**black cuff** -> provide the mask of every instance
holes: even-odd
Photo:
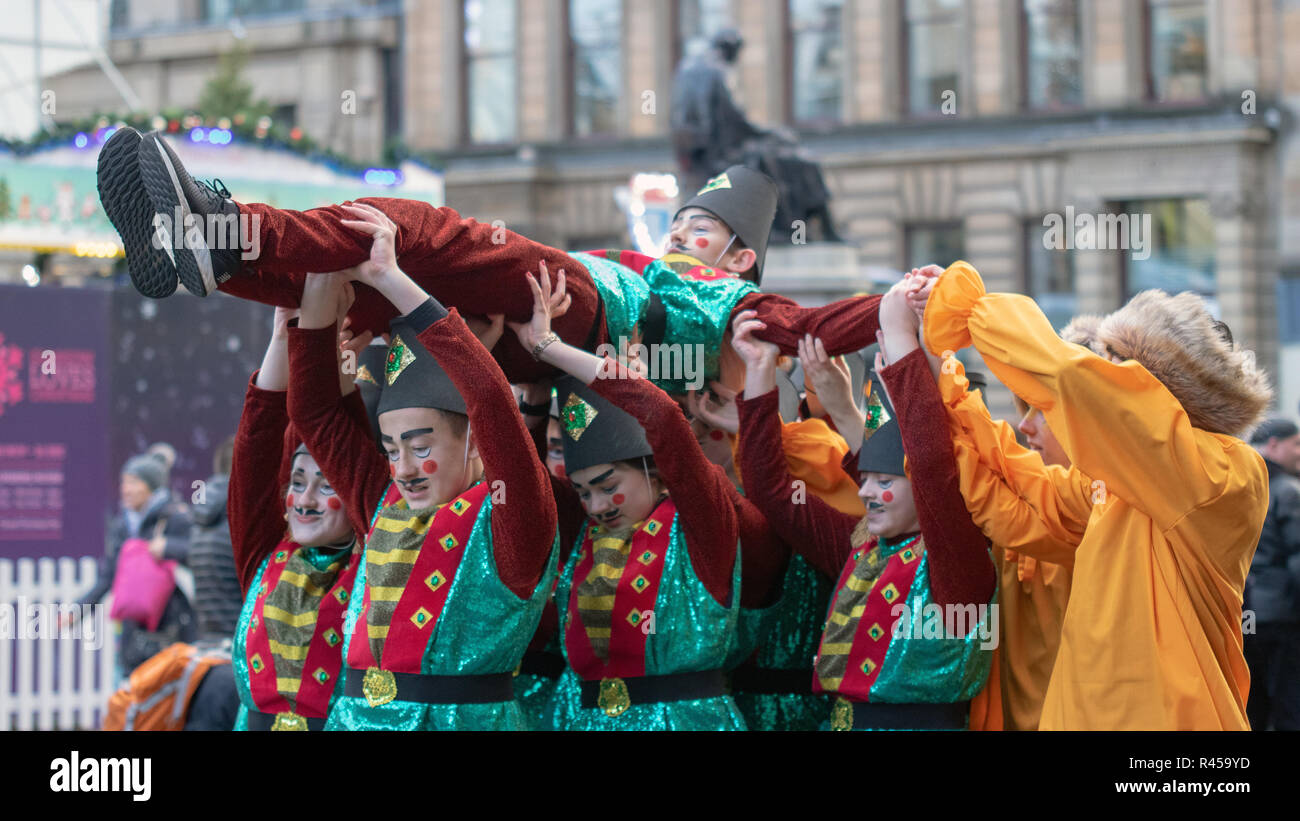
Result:
[[[448,311],[442,304],[432,297],[428,299],[404,317],[405,322],[411,326],[418,335],[438,321],[448,316]]]
[[[549,415],[551,406],[549,402],[538,404],[530,404],[520,400],[519,407],[520,411],[525,415],[538,416],[540,417]]]

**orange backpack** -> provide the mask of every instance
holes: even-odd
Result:
[[[139,666],[131,673],[128,683],[110,697],[102,730],[178,731],[183,729],[191,700],[207,672],[214,666],[231,663],[230,656],[220,651],[200,651],[191,644],[177,643],[166,648]]]

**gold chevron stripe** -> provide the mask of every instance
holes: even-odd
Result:
[[[294,614],[272,606],[263,605],[263,614],[266,618],[275,620],[294,627],[300,627],[313,625],[317,618],[317,613],[314,609],[303,613]]]
[[[300,661],[305,660],[309,648],[307,645],[299,646],[289,645],[283,644],[272,639],[268,639],[271,652],[277,657]]]
[[[368,589],[371,602],[380,601],[394,602],[399,600],[405,588],[394,586],[390,587],[370,586]]]
[[[418,549],[402,549],[387,551],[367,550],[365,556],[367,564],[371,566],[385,565],[395,563],[414,564],[418,557],[419,553]]]
[[[433,518],[431,516],[422,523],[418,517],[403,520],[381,517],[376,520],[375,528],[392,533],[399,533],[409,530],[418,534],[425,534],[428,530]]]
[[[280,582],[290,584],[303,590],[307,595],[315,597],[323,597],[327,591],[313,584],[308,575],[292,571],[284,570],[280,577]]]

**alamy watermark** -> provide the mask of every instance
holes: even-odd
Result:
[[[248,260],[257,259],[260,254],[260,214],[240,213],[209,214],[202,216],[192,213],[185,214],[179,205],[174,208],[174,214],[154,213],[152,244],[156,250],[197,250],[203,248],[210,250],[235,250],[227,247],[231,242],[231,238],[235,238],[241,252],[241,259]]]
[[[1066,206],[1064,214],[1051,213],[1043,217],[1043,247],[1048,250],[1129,250],[1133,260],[1147,260],[1151,255],[1152,222],[1151,213],[1132,214],[1126,213],[1076,213],[1073,206]]]
[[[945,606],[932,602],[926,605],[920,597],[914,598],[911,605],[901,601],[894,605],[890,613],[894,618],[893,637],[900,639],[945,639],[960,640],[977,633],[980,642],[980,649],[987,650],[995,649],[999,642],[999,608],[998,604],[949,604]]]
[[[15,601],[0,604],[0,640],[65,639],[80,639],[93,649],[98,650],[103,647],[107,633],[107,608],[101,604],[57,603],[39,603],[20,595]]]
[[[619,337],[618,344],[602,343],[594,352],[596,356],[615,358],[622,362],[639,361],[644,367],[646,376],[653,381],[669,380],[674,381],[683,381],[690,390],[700,390],[704,385],[705,346],[701,344],[629,344],[627,337]]]

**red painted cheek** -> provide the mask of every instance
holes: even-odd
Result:
[[[882,501],[886,502],[886,503],[894,501],[894,496],[891,491],[886,490],[882,492],[881,497]]]
[[[289,494],[286,498],[286,507],[290,508],[294,507],[295,499],[293,494]]]
[[[426,460],[422,465],[423,472],[430,474],[434,473],[439,469],[435,460]]]
[[[710,432],[710,438],[715,441],[719,441],[723,439],[724,435],[723,431],[715,429]]]
[[[625,496],[622,494],[614,494],[613,498],[613,502],[620,505],[625,502]]]
[[[328,507],[332,510],[337,510],[341,509],[342,505],[341,501],[336,497],[330,497],[327,501]]]
[[[696,238],[694,242],[695,247],[701,249],[709,247],[709,241],[704,238]]]
[[[389,468],[390,476],[395,476],[397,468],[396,463],[390,461]]]

